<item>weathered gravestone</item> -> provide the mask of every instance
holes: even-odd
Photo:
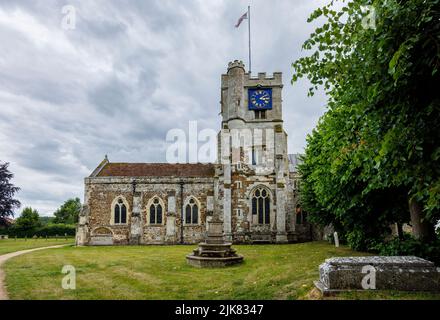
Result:
[[[326,259],[324,263],[320,265],[319,270],[320,277],[319,281],[315,281],[315,286],[325,295],[335,292],[353,290],[389,290],[412,291],[440,291],[440,268],[436,268],[433,262],[413,256],[365,256],[363,257],[337,257]]]
[[[336,232],[334,232],[334,237],[335,247],[339,247],[339,240],[338,233]]]

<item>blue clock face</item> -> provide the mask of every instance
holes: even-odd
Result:
[[[257,88],[259,89],[248,89],[249,110],[265,110],[272,109],[272,89],[263,89]]]

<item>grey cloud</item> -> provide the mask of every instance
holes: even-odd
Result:
[[[25,206],[32,205],[45,214],[50,214],[69,197],[82,196],[83,178],[91,172],[107,153],[111,161],[156,162],[165,160],[167,130],[174,128],[188,130],[188,121],[197,119],[199,130],[208,128],[219,130],[220,77],[230,60],[242,58],[247,66],[247,31],[245,27],[234,28],[237,19],[246,11],[248,1],[202,1],[152,0],[98,1],[73,0],[68,2],[75,7],[78,13],[76,30],[61,30],[61,8],[68,3],[62,0],[37,0],[19,1],[3,0],[0,4],[0,41],[3,45],[0,57],[0,160],[11,162],[11,169],[15,174],[15,183],[23,189],[18,196]],[[305,138],[325,109],[325,96],[320,94],[313,98],[307,98],[307,81],[302,81],[294,86],[290,85],[291,70],[290,63],[303,53],[299,47],[314,27],[305,22],[309,13],[325,0],[272,1],[256,0],[252,2],[253,71],[282,71],[284,78],[284,107],[285,127],[289,135],[289,152],[301,152],[305,144]]]
[[[106,20],[100,20],[96,21],[80,19],[77,24],[79,32],[88,34],[89,36],[99,38],[105,41],[108,40],[115,40],[115,38],[120,37],[126,36],[127,29],[127,25],[120,21],[115,22]]]
[[[122,82],[116,79],[111,79],[101,85],[89,93],[90,103],[94,105],[102,112],[106,114],[113,115],[117,115],[123,113],[127,106],[127,100],[129,100],[131,94],[130,89]]]

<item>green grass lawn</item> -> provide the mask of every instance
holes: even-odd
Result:
[[[29,249],[48,246],[52,246],[57,245],[74,243],[75,242],[74,238],[68,238],[66,241],[65,238],[61,238],[57,239],[26,239],[28,240],[22,239],[6,239],[0,240],[0,255],[12,252]]]
[[[197,269],[186,264],[185,256],[196,246],[145,246],[101,247],[68,247],[41,251],[13,258],[4,265],[9,295],[13,299],[299,299],[320,298],[313,289],[313,281],[318,279],[318,266],[327,258],[334,256],[345,256],[362,255],[362,253],[354,252],[345,247],[336,248],[324,242],[314,242],[301,244],[281,245],[236,245],[237,251],[245,256],[245,262],[241,265],[220,269]],[[440,299],[440,295],[384,292],[362,293],[338,295],[336,299],[386,298],[401,299],[426,298]],[[61,270],[64,265],[73,265],[76,269],[76,290],[65,290],[61,288],[62,275]]]

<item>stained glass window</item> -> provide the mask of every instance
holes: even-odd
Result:
[[[123,205],[120,205],[121,215],[121,224],[126,224],[127,222],[127,212],[125,204],[121,204]]]
[[[114,224],[126,224],[127,222],[127,208],[124,202],[120,197],[117,201],[117,202],[114,207]]]
[[[155,198],[153,201],[152,205],[150,207],[150,220],[149,218],[150,224],[162,224],[163,219],[162,214],[163,210],[162,207],[158,198]]]
[[[259,188],[254,191],[254,194],[252,198],[252,214],[254,215],[258,214],[258,223],[261,224],[270,224],[270,197],[269,193],[266,189],[262,188]]]
[[[187,205],[186,204],[185,223],[188,224],[198,224],[199,210],[199,209],[194,199],[190,199]]]
[[[120,208],[119,204],[116,204],[114,208],[114,222],[115,224],[119,224],[120,222]]]

